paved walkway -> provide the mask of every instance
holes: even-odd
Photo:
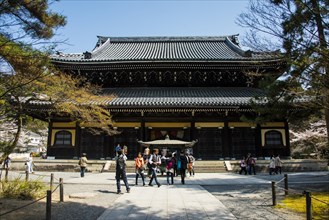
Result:
[[[214,196],[199,185],[222,185],[239,184],[243,185],[247,184],[269,184],[269,181],[242,175],[238,175],[229,173],[200,173],[193,177],[186,177],[186,185],[180,184],[180,176],[176,177],[174,185],[166,185],[166,177],[157,177],[162,186],[159,189],[154,183],[153,187],[148,186],[149,179],[147,178],[146,186],[139,185],[135,187],[135,174],[128,174],[128,181],[131,187],[131,192],[126,194],[123,182],[121,185],[124,193],[118,197],[97,220],[114,219],[136,219],[140,220],[167,219],[178,219],[182,220],[187,219],[236,219],[234,215]],[[58,178],[64,178],[64,184],[76,184],[80,186],[84,184],[108,184],[115,185],[115,173],[86,173],[84,178],[81,179],[78,172],[55,172],[55,183]],[[49,182],[50,174],[45,172],[37,172],[34,174],[30,175],[30,179],[34,179],[42,177],[43,181]],[[24,175],[21,171],[15,175]],[[139,182],[141,185],[141,178]]]
[[[133,187],[130,194],[126,193],[118,198],[113,205],[110,206],[97,220],[118,219],[137,219],[141,220],[168,219],[175,219],[179,220],[192,219],[220,219],[236,219],[222,203],[199,185],[166,185],[159,188],[155,186],[153,187]]]
[[[180,183],[180,177],[175,177],[175,185],[166,185],[166,177],[159,177],[159,181],[162,185],[159,189],[155,184],[153,187],[147,186],[133,186],[130,193],[125,193],[118,198],[97,220],[116,219],[137,219],[141,220],[166,219],[178,219],[182,220],[189,219],[236,219],[232,213],[214,196],[199,185],[214,185],[245,184],[264,184],[270,182],[255,178],[251,178],[246,176],[228,174],[228,173],[201,173],[194,177],[187,177],[185,186]],[[98,174],[91,176],[93,178],[88,180],[88,176],[82,180],[87,182],[94,181],[98,183],[104,180],[104,175],[107,175],[108,182],[115,183],[114,174],[110,173],[106,174]],[[134,182],[134,174],[130,174],[128,180],[130,184]],[[72,183],[82,181],[78,178],[65,181]],[[125,188],[122,184],[122,191],[125,192]]]
[[[243,184],[250,183],[252,179],[252,184],[267,183],[270,182],[254,178],[249,178],[245,176],[228,174],[228,173],[201,173],[194,177],[187,177],[185,186],[180,183],[180,177],[175,177],[176,185],[166,185],[166,178],[160,177],[159,180],[162,185],[159,189],[155,184],[153,187],[145,186],[146,187],[141,186],[133,187],[130,193],[126,193],[118,198],[97,220],[116,219],[139,219],[143,220],[164,219],[177,219],[181,220],[190,219],[236,219],[234,215],[214,196],[199,185],[210,185],[233,184]],[[135,181],[130,179],[130,183]],[[124,186],[121,190],[125,190]]]

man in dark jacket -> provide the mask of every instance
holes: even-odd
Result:
[[[188,162],[188,158],[187,154],[184,153],[184,151],[181,151],[180,157],[179,159],[181,162],[181,166],[180,170],[181,174],[181,183],[184,184],[185,184],[185,179],[187,166]]]
[[[152,174],[149,184],[149,186],[153,186],[152,184],[153,178],[155,181],[159,188],[162,185],[158,182],[157,177],[157,168],[160,164],[161,166],[161,160],[159,154],[158,156],[159,151],[156,147],[154,150],[153,148],[153,153],[150,157],[149,162],[151,165]]]
[[[128,184],[126,173],[126,162],[127,158],[123,152],[123,151],[121,148],[118,152],[118,156],[116,158],[116,177],[115,175],[117,186],[117,193],[120,194],[121,192],[120,178],[121,176],[123,180],[126,187],[127,193],[131,192],[130,191],[130,188]]]

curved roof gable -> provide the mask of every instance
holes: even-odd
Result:
[[[251,52],[242,50],[237,43],[237,35],[232,36],[214,37],[207,36],[203,37],[107,37],[99,36],[96,46],[93,51],[79,54],[57,54],[52,57],[53,60],[63,61],[84,62],[100,62],[123,61],[229,61],[238,60],[236,61],[250,60],[273,59],[273,54],[265,54],[262,56],[253,56]]]

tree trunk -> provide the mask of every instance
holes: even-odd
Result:
[[[329,65],[328,61],[324,56],[326,55],[327,45],[327,41],[326,41],[324,29],[323,22],[320,12],[319,4],[317,0],[311,0],[312,5],[316,23],[319,40],[320,48],[320,56],[322,56],[323,67],[325,70],[325,79],[327,82],[329,71]],[[329,98],[326,92],[326,96],[324,102],[325,117],[327,132],[327,145],[329,145],[329,110],[328,108]],[[326,89],[326,87],[323,88]]]

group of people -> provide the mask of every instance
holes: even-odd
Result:
[[[256,175],[255,164],[256,166],[256,158],[250,154],[248,154],[247,157],[243,157],[241,161],[240,162],[240,169],[239,174],[240,174],[244,173],[245,175],[249,174],[250,176],[253,172],[254,175]],[[281,174],[282,170],[282,165],[283,163],[280,158],[279,155],[274,156],[273,154],[270,158],[269,169],[269,173],[270,175],[275,174]]]
[[[255,170],[256,162],[256,158],[252,155],[250,153],[246,156],[248,157],[243,157],[241,161],[240,162],[240,169],[239,174],[242,174],[243,171],[246,176],[248,172],[249,175],[253,174],[256,175],[256,168]]]
[[[270,159],[269,168],[269,173],[270,175],[275,174],[281,174],[282,170],[282,165],[283,163],[280,158],[279,155],[274,156],[273,154]]]
[[[184,184],[187,170],[191,176],[195,174],[194,169],[194,165],[195,159],[192,155],[185,152],[182,150],[178,156],[176,152],[172,153],[163,151],[162,156],[159,155],[159,149],[155,148],[151,154],[149,154],[149,148],[145,148],[143,156],[142,153],[138,153],[138,157],[135,159],[136,171],[136,185],[138,185],[138,179],[140,175],[143,182],[143,187],[145,184],[145,177],[144,172],[147,171],[147,174],[150,178],[149,186],[153,186],[153,179],[159,188],[161,186],[157,179],[157,172],[166,173],[167,180],[167,184],[170,185],[174,184],[174,177],[180,173],[181,177],[181,183]]]
[[[153,187],[153,180],[158,187],[162,185],[158,182],[157,173],[160,172],[160,167],[165,167],[165,171],[167,179],[167,184],[170,185],[174,184],[174,177],[178,175],[178,171],[181,176],[181,183],[185,185],[185,178],[187,170],[191,176],[195,174],[194,169],[194,164],[195,160],[193,156],[189,155],[182,150],[178,156],[176,153],[170,153],[159,155],[159,149],[154,148],[151,155],[150,153],[150,149],[146,148],[143,155],[140,151],[135,159],[136,176],[135,181],[135,185],[138,185],[138,180],[141,176],[143,186],[147,185],[146,184],[146,174],[150,179],[148,185]],[[126,161],[127,159],[125,149],[117,149],[116,164],[116,172],[117,194],[121,193],[121,189],[120,180],[122,179],[125,185],[127,193],[131,191],[127,180],[126,171]]]

